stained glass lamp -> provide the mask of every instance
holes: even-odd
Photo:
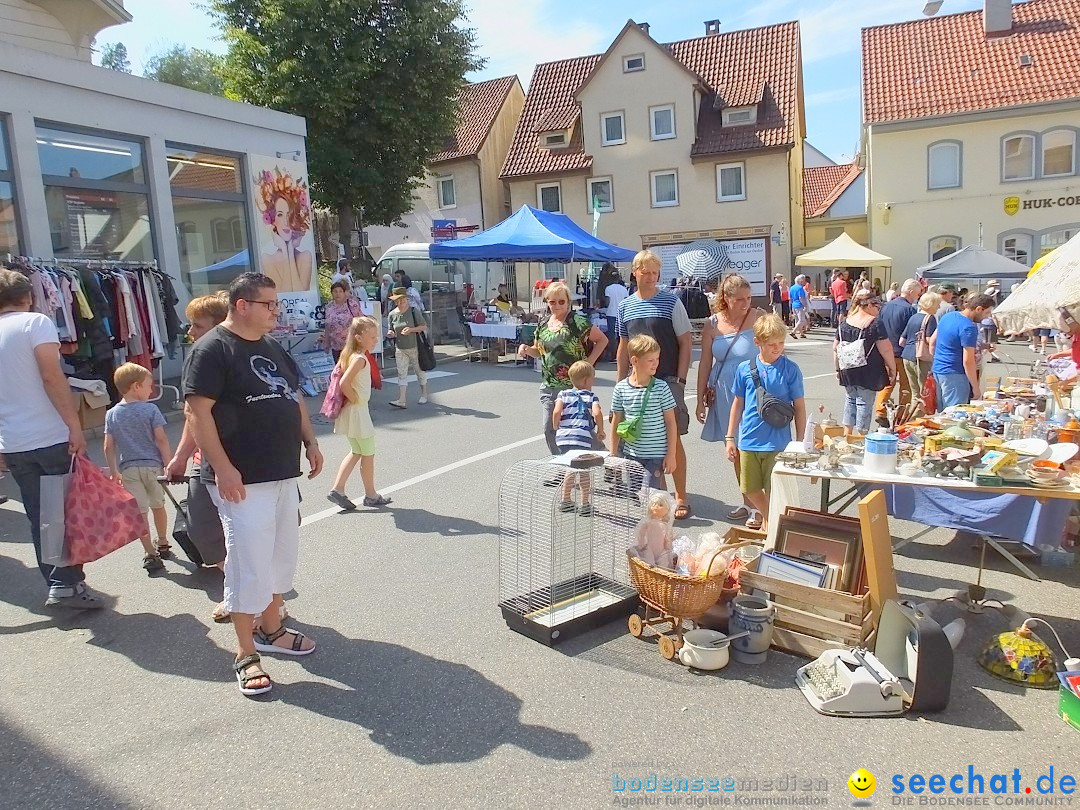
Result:
[[[1027,686],[1044,689],[1053,689],[1058,687],[1056,658],[1053,652],[1028,626],[1029,622],[1042,620],[1030,619],[1014,631],[1005,632],[994,636],[979,654],[977,661],[987,672],[1001,679]]]

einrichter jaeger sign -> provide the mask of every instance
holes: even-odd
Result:
[[[1080,195],[1072,195],[1056,197],[1034,198],[1022,200],[1017,196],[1009,196],[1004,198],[1003,203],[1004,210],[1009,216],[1013,216],[1020,211],[1076,206],[1080,205]]]

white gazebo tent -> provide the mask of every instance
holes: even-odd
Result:
[[[1080,320],[1080,233],[1042,260],[1035,271],[994,310],[993,317],[1003,333],[1016,333],[1038,328],[1063,328],[1058,307],[1066,308],[1074,318]]]
[[[892,259],[859,244],[846,234],[843,233],[835,239],[821,248],[796,257],[795,263],[799,266],[820,267],[891,267]]]

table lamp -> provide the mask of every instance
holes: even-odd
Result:
[[[1029,627],[1030,623],[1039,622],[1046,625],[1054,635],[1067,658],[1066,667],[1078,663],[1076,659],[1069,658],[1060,638],[1050,625],[1041,619],[1029,618],[1016,630],[995,635],[977,657],[978,664],[995,677],[1022,685],[1045,689],[1053,689],[1058,687],[1056,658],[1052,650]]]

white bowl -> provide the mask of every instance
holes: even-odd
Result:
[[[729,661],[729,649],[730,645],[727,641],[715,647],[703,646],[720,639],[726,638],[725,634],[717,631],[706,629],[696,629],[685,632],[683,637],[684,643],[678,654],[680,662],[687,666],[703,670],[719,670],[725,667]]]
[[[1045,458],[1057,464],[1063,465],[1074,457],[1080,449],[1080,445],[1068,442],[1061,442],[1050,446],[1049,451],[1049,455]]]

